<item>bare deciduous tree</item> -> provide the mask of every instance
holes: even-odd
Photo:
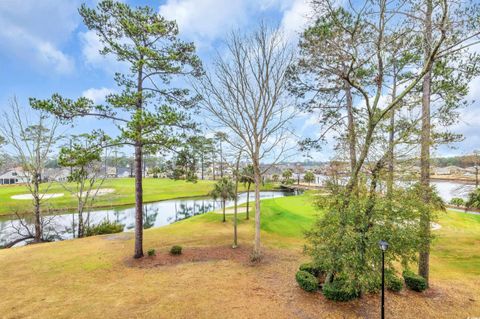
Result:
[[[226,55],[219,56],[214,62],[212,71],[207,71],[205,76],[198,82],[194,84],[196,90],[203,98],[200,105],[211,115],[213,121],[232,136],[237,137],[227,141],[232,144],[239,140],[241,145],[232,145],[238,149],[244,148],[253,166],[255,189],[255,238],[252,259],[257,260],[261,258],[260,232],[260,188],[264,171],[260,165],[261,161],[269,160],[272,164],[285,156],[285,152],[289,147],[288,123],[295,114],[294,108],[289,102],[287,86],[287,73],[294,57],[294,53],[277,30],[273,30],[263,25],[250,35],[244,35],[238,32],[233,32],[227,41],[226,46],[227,51]]]
[[[0,130],[11,150],[20,163],[23,172],[23,176],[19,176],[24,183],[33,200],[34,230],[33,238],[36,243],[43,241],[42,231],[43,227],[41,208],[43,202],[47,200],[46,194],[53,181],[49,181],[46,186],[41,189],[42,177],[46,164],[59,137],[57,133],[59,126],[59,122],[55,119],[48,116],[46,112],[39,111],[34,118],[32,111],[25,112],[18,103],[15,97],[11,100],[9,112],[3,112],[3,120],[0,126]],[[28,237],[31,237],[31,232]]]

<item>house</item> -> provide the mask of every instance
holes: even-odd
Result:
[[[52,181],[65,182],[67,181],[70,174],[70,169],[66,168],[46,168],[43,173],[42,176],[42,180],[43,182]]]
[[[117,168],[115,167],[107,166],[106,169],[106,178],[116,178],[118,176],[117,173]]]
[[[28,174],[24,172],[22,168],[18,167],[9,170],[0,175],[0,185],[7,185],[20,183],[24,183],[28,182],[29,178]]]
[[[450,170],[446,167],[438,167],[434,169],[435,176],[436,175],[450,175]]]
[[[435,171],[435,175],[451,175],[462,174],[464,170],[464,169],[461,168],[456,166],[449,166],[445,167],[439,167],[435,168],[434,173]]]
[[[274,165],[270,166],[271,165],[261,165],[260,169],[265,172],[264,173],[263,175],[265,179],[271,181],[275,175],[280,178],[281,178],[283,170],[278,166]]]

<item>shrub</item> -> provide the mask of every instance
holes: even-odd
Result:
[[[152,248],[153,249],[149,249],[147,252],[148,256],[155,256],[156,254],[156,250]]]
[[[300,265],[299,270],[308,272],[309,273],[316,277],[317,277],[323,272],[321,268],[316,264],[313,262],[308,262],[310,263],[305,263]]]
[[[407,270],[406,269],[403,273],[403,277],[406,285],[412,290],[416,291],[421,292],[427,289],[427,283],[425,279],[419,275],[416,274],[411,271]]]
[[[85,235],[87,236],[91,236],[107,234],[118,233],[123,231],[124,227],[125,226],[121,224],[116,222],[111,222],[107,220],[104,220],[104,221],[96,225],[90,226],[91,227],[86,227],[85,231]]]
[[[311,292],[316,291],[318,288],[318,282],[317,278],[307,271],[299,270],[296,274],[296,280],[300,287],[306,291]]]
[[[173,245],[175,246],[172,246],[170,250],[170,254],[175,255],[180,255],[182,252],[182,246],[177,245]]]
[[[325,283],[323,286],[322,291],[325,297],[330,300],[337,301],[349,301],[356,298],[360,295],[359,291],[350,286],[346,280],[342,278],[336,278],[331,282]]]
[[[392,272],[390,271],[389,271],[385,273],[385,284],[387,288],[388,289],[395,292],[399,292],[403,287],[403,283],[401,279]]]
[[[458,207],[463,206],[465,205],[465,201],[461,198],[453,198],[450,200],[450,204],[455,206]]]

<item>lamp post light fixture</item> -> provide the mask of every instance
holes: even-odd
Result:
[[[388,244],[389,245],[386,241],[382,240],[379,242],[379,246],[382,252],[382,285],[381,304],[381,318],[383,319],[385,318],[384,309],[385,286],[385,275],[384,258],[385,252],[388,248]]]

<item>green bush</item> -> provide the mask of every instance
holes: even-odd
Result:
[[[310,263],[305,263],[300,265],[299,270],[308,272],[309,273],[316,277],[317,277],[323,273],[323,271],[320,266],[319,266],[313,262],[308,262]]]
[[[123,231],[124,227],[125,226],[121,224],[116,222],[111,222],[107,220],[104,220],[104,221],[96,225],[90,226],[91,227],[86,227],[85,231],[85,235],[87,236],[91,236],[107,234],[118,233]]]
[[[406,285],[412,290],[416,291],[421,292],[427,289],[427,283],[425,279],[419,275],[416,274],[411,271],[407,270],[406,269],[403,273],[403,277]]]
[[[336,278],[331,282],[325,283],[323,286],[322,291],[325,297],[330,300],[337,301],[349,301],[354,299],[360,296],[360,292],[349,286],[345,279],[340,278]]]
[[[299,270],[296,274],[296,280],[300,287],[306,291],[311,292],[316,291],[318,288],[318,282],[317,278],[307,271]]]
[[[175,255],[180,255],[182,252],[182,247],[178,245],[173,245],[175,246],[172,246],[170,250],[170,254]]]
[[[153,249],[149,249],[147,252],[148,256],[155,256],[156,254],[156,250],[152,248]]]
[[[399,292],[403,287],[403,283],[401,279],[392,272],[386,272],[385,277],[385,284],[387,288],[388,289],[395,292]]]
[[[453,198],[450,200],[450,204],[455,206],[458,207],[463,206],[465,205],[465,201],[461,198]]]

